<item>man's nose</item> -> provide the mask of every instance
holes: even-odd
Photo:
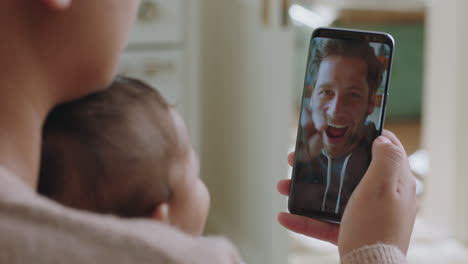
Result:
[[[344,105],[344,103],[343,98],[342,98],[339,96],[335,96],[330,102],[329,100],[327,112],[328,116],[337,118],[338,117],[343,113]]]

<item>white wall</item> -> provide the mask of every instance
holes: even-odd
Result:
[[[202,172],[212,196],[212,206],[208,227],[209,231],[227,235],[239,248],[247,263],[287,263],[288,239],[286,232],[277,222],[276,218],[279,211],[285,210],[286,200],[276,192],[276,184],[279,179],[286,177],[287,169],[286,155],[292,116],[292,65],[293,39],[290,28],[284,28],[279,24],[278,9],[272,8],[272,23],[263,26],[261,16],[261,1],[233,0],[204,0],[203,4],[202,19],[202,113]],[[280,0],[272,0],[272,7],[278,7]]]

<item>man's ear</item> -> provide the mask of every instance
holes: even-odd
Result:
[[[156,205],[150,214],[150,216],[149,217],[155,220],[159,221],[163,223],[170,224],[169,210],[169,206],[168,203],[161,203],[157,205]]]
[[[378,95],[374,94],[370,96],[367,112],[367,116],[368,115],[372,114],[375,108],[376,96]]]
[[[40,0],[43,2],[50,8],[57,10],[61,10],[66,9],[69,7],[70,7],[72,0]]]

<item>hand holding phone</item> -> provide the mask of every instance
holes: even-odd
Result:
[[[303,127],[304,133],[303,132],[302,144],[307,147],[304,151],[305,155],[303,156],[302,160],[309,160],[315,158],[320,155],[323,139],[322,140],[323,125],[319,123],[318,125],[311,120],[307,120]]]
[[[382,243],[396,246],[406,255],[418,207],[416,196],[416,179],[411,172],[406,154],[402,145],[395,135],[388,131],[384,131],[383,136],[374,141],[373,150],[374,157],[368,170],[353,194],[345,211],[339,234],[338,244],[341,257],[354,249],[367,245]]]
[[[395,135],[388,131],[383,131],[383,136],[389,140],[387,142],[377,141],[373,144],[374,157],[362,181],[352,196],[343,217],[342,225],[335,224],[317,220],[304,216],[291,214],[282,212],[278,216],[279,223],[291,231],[338,245],[341,257],[352,251],[366,245],[372,245],[379,242],[397,246],[405,254],[407,250],[418,207],[416,197],[415,179],[410,170],[407,157],[403,147]],[[284,195],[289,195],[291,180],[287,179],[280,181],[277,186],[279,192]],[[292,167],[294,160],[294,152],[288,156],[288,162]]]
[[[289,208],[291,213],[339,223],[350,196],[367,170],[372,157],[371,152],[372,142],[382,131],[394,43],[392,37],[384,33],[326,28],[319,28],[313,32],[308,56],[301,114],[290,193]]]

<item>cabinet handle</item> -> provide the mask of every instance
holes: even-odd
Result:
[[[281,0],[281,20],[282,26],[286,27],[287,26],[289,25],[289,15],[290,1],[288,0]]]
[[[175,71],[175,64],[171,62],[168,62],[164,63],[148,63],[145,68],[145,74],[149,77],[154,77],[158,75],[163,71],[171,73]]]
[[[160,11],[156,3],[149,1],[144,1],[141,5],[139,9],[138,16],[138,20],[145,23],[149,23],[154,21],[158,19],[159,15],[159,11]]]
[[[262,21],[263,25],[269,25],[270,23],[270,0],[262,0]]]
[[[289,14],[290,0],[281,0],[279,1],[280,5],[280,13],[281,11],[280,17],[281,21],[281,25],[285,27],[289,25]],[[271,13],[270,15],[271,8],[271,0],[262,0],[262,21],[263,25],[270,25],[271,19]]]

